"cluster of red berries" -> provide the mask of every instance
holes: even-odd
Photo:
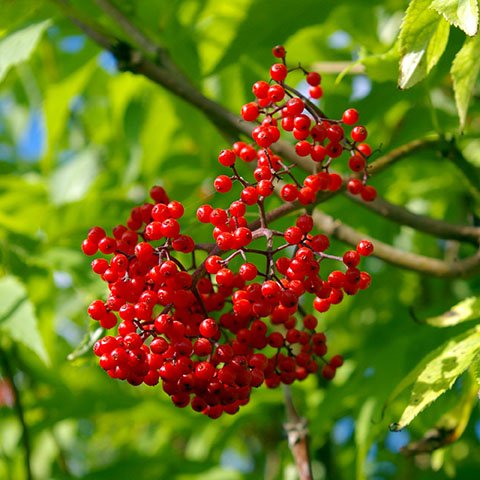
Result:
[[[312,100],[322,97],[321,76],[316,72],[308,72],[300,66],[288,70],[285,61],[285,49],[280,46],[273,49],[273,54],[283,62],[272,65],[270,72],[271,82],[260,80],[253,84],[252,91],[256,98],[254,102],[246,103],[240,111],[244,120],[258,123],[252,134],[256,147],[239,142],[233,145],[233,149],[223,151],[219,159],[221,165],[233,166],[236,156],[247,163],[257,159],[258,167],[255,173],[259,195],[267,196],[273,192],[272,184],[283,175],[290,175],[293,182],[282,186],[280,195],[284,201],[291,202],[297,200],[304,205],[313,203],[318,191],[335,191],[341,188],[343,181],[338,174],[328,172],[333,159],[341,156],[344,151],[349,153],[348,167],[353,173],[362,174],[362,179],[355,177],[347,181],[346,189],[352,194],[359,195],[366,201],[373,201],[376,196],[375,188],[367,185],[367,161],[372,152],[371,146],[366,143],[367,131],[363,125],[356,125],[359,119],[358,110],[351,108],[345,110],[341,119],[328,119]],[[295,140],[295,150],[298,156],[309,158],[314,162],[316,173],[306,177],[302,184],[292,177],[290,171],[270,149],[282,136],[282,132],[291,134]],[[299,69],[305,74],[310,99],[286,83],[288,74]],[[216,187],[219,192],[228,187],[225,178]],[[348,138],[345,133],[345,126],[352,127]]]
[[[340,257],[328,254],[329,238],[320,233],[313,235],[314,223],[311,215],[301,212],[294,224],[280,232],[268,226],[265,202],[285,175],[295,183],[283,185],[280,196],[284,201],[311,204],[319,190],[334,191],[341,187],[342,177],[329,171],[330,160],[345,148],[365,162],[367,148],[355,143],[365,139],[364,127],[351,131],[352,142],[346,140],[339,122],[319,118],[316,110],[283,82],[288,72],[284,63],[272,66],[271,75],[274,85],[258,82],[254,86],[257,102],[242,107],[243,118],[253,121],[261,114],[266,117],[252,134],[258,148],[240,142],[219,154],[219,162],[232,170],[232,176],[222,175],[215,179],[214,186],[219,193],[229,192],[237,182],[243,187],[239,197],[226,209],[203,205],[196,211],[199,222],[213,225],[213,245],[198,245],[190,236],[181,234],[180,220],[185,210],[180,202],[170,200],[162,187],[156,186],[150,192],[153,201],[134,208],[125,224],[115,227],[110,237],[101,227],[92,227],[82,245],[85,254],[94,255],[98,252],[112,257],[93,259],[92,270],[108,284],[109,295],[106,301],[96,300],[88,307],[89,316],[107,330],[117,327],[117,334],[105,336],[95,343],[94,352],[100,359],[100,366],[113,378],[125,380],[132,384],[160,385],[178,407],[188,406],[215,419],[225,412],[232,414],[249,401],[252,389],[264,384],[272,388],[299,380],[318,372],[327,380],[332,379],[344,360],[339,354],[327,359],[326,334],[317,330],[318,318],[305,310],[310,302],[316,312],[324,312],[347,296],[369,287],[371,276],[358,268],[362,257],[373,253],[373,245],[366,239]],[[306,152],[319,165],[327,158],[320,172],[307,176],[301,187],[288,167],[269,147],[281,136],[274,116],[280,112],[283,130],[295,132],[297,154]],[[236,170],[237,157],[246,162],[256,161],[255,182],[248,182]],[[318,98],[322,94],[319,74],[307,73],[311,97]],[[323,263],[325,259],[343,262],[344,270],[324,272]],[[249,224],[246,218],[247,208],[256,209],[259,220]],[[348,125],[357,122],[352,109],[345,111],[343,122]],[[208,252],[202,263],[196,267],[196,255],[203,250]],[[280,103],[285,95],[292,97],[284,105]],[[278,56],[283,47],[275,47],[274,54]],[[316,133],[326,131],[322,139]],[[367,187],[360,181],[363,193]],[[192,257],[194,264],[186,266]],[[312,115],[315,125],[310,128]]]

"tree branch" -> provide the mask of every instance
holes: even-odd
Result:
[[[363,207],[399,224],[410,226],[416,230],[421,231],[439,238],[470,242],[475,245],[478,245],[480,241],[480,227],[476,227],[467,225],[458,225],[439,220],[426,216],[416,214],[400,206],[393,204],[382,198],[378,197],[372,202],[366,202],[357,196],[345,193],[346,197],[355,202]]]
[[[376,175],[401,159],[421,150],[430,149],[435,147],[444,145],[445,141],[438,135],[432,135],[431,137],[427,137],[422,139],[414,140],[406,144],[400,146],[392,150],[388,153],[380,157],[368,166],[367,171],[369,175]]]
[[[289,447],[295,460],[300,480],[313,480],[308,445],[308,432],[306,419],[299,416],[294,406],[290,386],[284,384],[284,398],[287,417],[287,422],[283,425],[287,434]]]
[[[339,239],[344,242],[355,246],[361,239],[368,239],[374,243],[375,249],[375,256],[393,265],[421,273],[446,278],[467,277],[476,273],[480,272],[480,251],[470,257],[460,260],[449,262],[400,250],[367,235],[362,234],[349,226],[316,209],[313,213],[313,217],[316,227],[320,230]]]
[[[8,358],[4,351],[0,346],[0,361],[1,369],[11,385],[14,396],[14,406],[22,431],[22,441],[24,452],[24,462],[27,480],[33,480],[33,474],[31,468],[31,447],[29,430],[25,418],[22,400],[19,390],[15,382],[13,371]]]

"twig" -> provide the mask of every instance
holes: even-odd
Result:
[[[33,480],[33,476],[31,468],[31,447],[29,431],[25,418],[24,409],[20,392],[15,382],[14,375],[7,356],[3,349],[0,347],[0,361],[1,367],[12,388],[14,396],[14,406],[22,431],[22,442],[24,450],[24,462],[27,480]]]
[[[284,398],[287,417],[287,422],[283,425],[287,434],[289,447],[295,460],[300,480],[313,480],[308,446],[308,432],[306,419],[299,416],[293,403],[290,385],[284,385]]]
[[[408,225],[416,230],[421,231],[439,238],[466,241],[478,245],[480,241],[480,227],[476,227],[467,225],[458,225],[439,220],[426,216],[416,214],[400,206],[391,203],[379,197],[373,202],[365,202],[357,196],[346,193],[347,198],[372,211],[388,219],[403,225]]]
[[[368,239],[374,243],[375,249],[375,256],[393,265],[421,273],[445,278],[466,277],[474,274],[480,272],[480,251],[474,255],[464,259],[451,262],[441,260],[400,250],[393,247],[385,243],[359,232],[317,209],[313,213],[313,217],[316,227],[324,232],[352,245],[356,245],[361,239]]]

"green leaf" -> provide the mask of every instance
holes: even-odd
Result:
[[[469,297],[454,306],[446,312],[438,316],[428,318],[424,321],[432,326],[441,327],[447,327],[456,325],[463,322],[475,319],[480,317],[480,297]]]
[[[47,151],[45,157],[41,162],[45,172],[49,172],[53,167],[53,159],[60,142],[65,129],[70,111],[70,102],[76,95],[81,95],[89,79],[97,67],[96,58],[84,64],[77,70],[68,77],[57,83],[49,86],[44,103],[44,109],[47,131]]]
[[[24,345],[33,351],[47,364],[49,360],[38,327],[38,323],[34,311],[33,304],[29,301],[25,288],[21,282],[12,276],[6,276],[0,279],[0,331],[15,341]]]
[[[479,53],[480,43],[480,34],[473,37],[467,37],[462,47],[455,57],[451,70],[455,99],[460,120],[460,124],[462,128],[465,124],[468,108],[472,95],[474,85],[479,73],[480,67],[480,57]]]
[[[98,170],[98,153],[92,148],[88,148],[78,153],[72,160],[56,169],[53,174],[50,181],[50,187],[51,197],[54,204],[61,204],[79,200],[83,197],[96,177]]]
[[[365,465],[366,460],[372,441],[373,436],[372,427],[372,420],[377,404],[377,399],[371,397],[366,400],[361,409],[355,425],[355,441],[357,453],[356,462],[356,480],[365,480],[367,476]]]
[[[477,354],[474,359],[472,363],[471,370],[470,370],[473,377],[476,381],[477,384],[480,388],[480,355],[478,354]]]
[[[4,38],[0,42],[0,82],[4,79],[10,68],[19,64],[27,60],[35,49],[43,33],[50,24],[50,20],[46,20],[32,25],[13,33]]]
[[[368,76],[373,80],[381,82],[384,81],[396,81],[398,74],[398,64],[400,56],[398,42],[395,42],[391,49],[384,53],[375,55],[370,55],[362,59],[361,58],[361,63],[365,66]]]
[[[390,427],[394,430],[400,430],[406,426],[421,412],[430,404],[451,387],[456,379],[469,367],[480,349],[480,329],[476,327],[453,338],[436,349],[424,358],[399,384],[391,395],[387,403],[388,404],[395,398],[408,386],[413,383],[413,387],[408,405],[401,416],[400,420]]]
[[[431,0],[412,0],[407,10],[401,29],[399,38],[401,59],[400,64],[399,88],[409,88],[423,79],[437,63],[444,51],[448,41],[450,25],[446,20],[435,11],[428,8]]]
[[[477,0],[433,0],[429,8],[435,9],[440,14],[444,16],[449,23],[463,30],[468,35],[472,36],[476,34],[478,29],[478,21],[479,21]]]

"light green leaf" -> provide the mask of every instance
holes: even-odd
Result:
[[[366,400],[361,409],[355,425],[355,441],[357,454],[356,461],[356,480],[365,480],[367,476],[365,465],[366,460],[372,441],[373,434],[372,429],[372,420],[377,404],[377,400],[371,397]]]
[[[49,361],[38,326],[33,306],[29,300],[25,288],[19,280],[12,276],[6,276],[0,279],[0,331],[15,341],[24,345],[33,351],[46,363]]]
[[[451,387],[456,379],[470,366],[473,360],[480,350],[480,328],[476,327],[453,338],[436,349],[424,358],[400,383],[391,395],[387,403],[388,404],[408,386],[413,383],[413,387],[408,405],[401,416],[400,420],[390,427],[394,430],[400,430],[406,426],[421,412],[430,404]]]
[[[447,46],[450,24],[434,10],[429,9],[430,0],[412,0],[407,10],[401,29],[399,38],[401,54],[399,84],[399,88],[409,88],[423,79],[437,63]]]
[[[435,9],[440,14],[444,16],[449,23],[463,30],[468,35],[472,36],[476,34],[478,29],[478,23],[479,19],[478,14],[478,7],[477,0],[433,0],[429,8]]]
[[[91,353],[92,348],[96,341],[105,335],[105,330],[101,327],[96,328],[90,328],[86,333],[84,337],[77,347],[67,356],[67,360],[72,361],[76,360],[81,357],[88,353]]]
[[[477,384],[480,388],[480,354],[477,354],[474,359],[472,363],[471,370],[470,370],[473,377],[476,381]]]
[[[424,321],[432,326],[441,327],[447,327],[456,325],[463,322],[475,319],[480,317],[480,297],[469,297],[454,306],[448,311],[438,316],[428,318]]]
[[[50,192],[53,203],[57,204],[61,204],[79,200],[83,197],[96,177],[98,172],[98,153],[92,148],[88,148],[78,153],[72,160],[56,169],[53,174],[50,180]]]
[[[368,76],[373,80],[381,82],[384,81],[396,81],[398,74],[398,64],[400,56],[399,49],[399,43],[396,42],[391,49],[384,53],[375,55],[371,55],[361,59],[361,63],[365,66]]]
[[[452,65],[451,72],[457,108],[460,119],[460,124],[462,128],[465,124],[468,108],[472,95],[474,85],[479,73],[480,67],[480,34],[473,37],[467,37],[462,47],[455,57]]]
[[[49,86],[44,104],[44,109],[47,131],[47,152],[41,163],[44,171],[50,172],[54,163],[53,159],[66,126],[70,109],[70,102],[76,95],[81,95],[89,79],[97,67],[96,58],[82,65],[79,69],[69,76],[56,84]]]
[[[0,40],[0,82],[4,79],[10,68],[19,64],[27,60],[35,49],[43,33],[50,24],[50,20],[46,20],[32,25],[13,33]]]

